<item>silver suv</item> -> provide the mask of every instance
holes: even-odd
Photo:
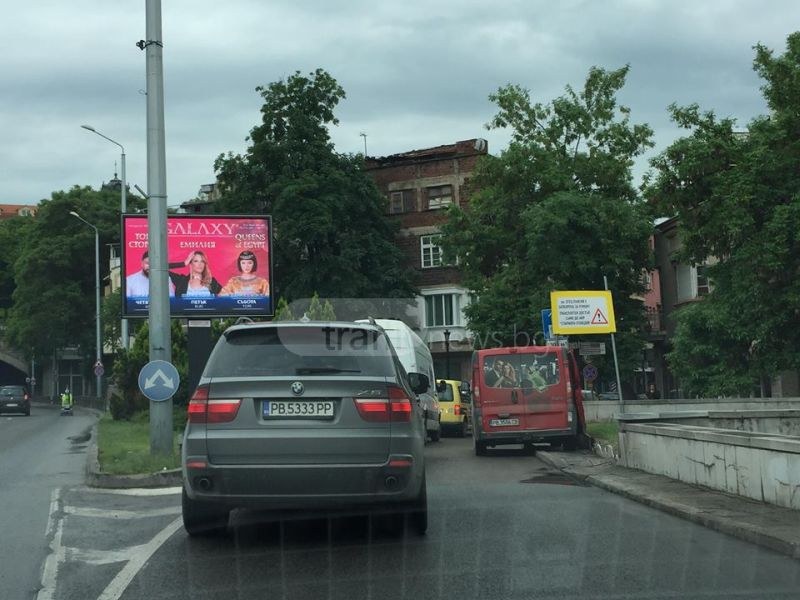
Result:
[[[425,432],[420,408],[414,394],[428,387],[427,376],[413,373],[406,375],[383,331],[376,325],[345,322],[276,322],[239,325],[227,329],[214,348],[188,408],[188,420],[182,444],[183,495],[182,502],[184,527],[191,536],[224,531],[231,509],[240,507],[271,511],[277,520],[287,511],[380,513],[384,524],[395,533],[402,531],[406,517],[412,530],[424,535],[427,527],[427,506],[424,454]]]

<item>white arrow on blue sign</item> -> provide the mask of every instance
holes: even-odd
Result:
[[[155,360],[146,364],[141,370],[138,377],[138,384],[141,391],[148,399],[158,402],[167,400],[173,396],[177,390],[180,382],[179,375],[176,368],[171,363],[161,360]]]

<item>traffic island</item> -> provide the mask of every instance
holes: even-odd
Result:
[[[91,443],[87,459],[87,484],[94,487],[115,488],[167,487],[181,485],[180,455],[177,450],[181,433],[175,432],[173,456],[159,457],[150,455],[149,428],[149,418],[146,412],[137,415],[128,421],[115,421],[108,415],[103,416],[93,429]]]

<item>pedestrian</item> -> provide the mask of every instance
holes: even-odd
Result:
[[[64,391],[61,395],[61,402],[62,412],[67,412],[71,411],[73,402],[72,394],[67,386]]]
[[[652,400],[655,399],[660,399],[660,394],[657,389],[654,383],[650,383],[648,389],[647,394],[647,398]]]

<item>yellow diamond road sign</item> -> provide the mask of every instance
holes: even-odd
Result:
[[[610,291],[552,291],[551,296],[552,322],[553,331],[558,335],[603,334],[616,332],[613,304]]]

